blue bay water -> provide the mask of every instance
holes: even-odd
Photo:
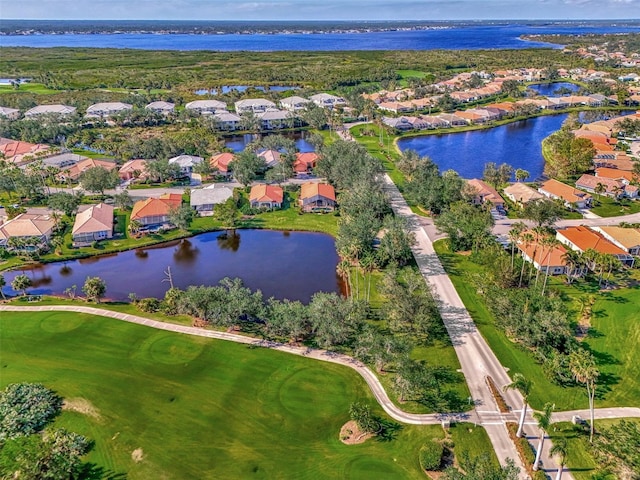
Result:
[[[570,25],[532,25],[516,24],[488,25],[457,26],[440,29],[354,33],[272,34],[156,34],[149,33],[105,34],[65,34],[9,35],[0,36],[0,47],[20,46],[33,47],[77,47],[122,48],[157,50],[270,51],[329,51],[362,50],[422,50],[445,49],[451,50],[474,49],[518,49],[542,47],[555,48],[560,46],[536,42],[523,41],[518,36],[526,34],[575,34],[640,32],[640,26],[628,26],[602,25],[592,26]]]

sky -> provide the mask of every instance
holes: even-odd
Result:
[[[70,0],[0,0],[0,19],[53,19],[186,20],[475,20],[498,19],[640,19],[640,0],[265,0]]]

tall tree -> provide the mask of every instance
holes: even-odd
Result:
[[[21,291],[23,296],[26,296],[26,289],[30,287],[32,283],[31,279],[27,275],[22,274],[15,276],[11,283],[12,289],[16,291]]]
[[[551,419],[554,406],[550,403],[546,403],[543,408],[543,412],[535,412],[533,415],[537,423],[539,431],[539,440],[535,459],[532,468],[535,471],[539,470],[541,457],[543,449],[545,438],[551,424]]]
[[[512,382],[504,387],[505,390],[513,389],[519,391],[523,398],[523,403],[518,428],[516,435],[519,438],[523,436],[523,430],[528,404],[528,397],[530,393],[532,385],[532,382],[519,373],[515,373]]]
[[[259,173],[263,172],[266,168],[265,161],[250,150],[245,150],[237,154],[236,154],[234,159],[230,164],[234,176],[238,182],[245,186],[249,185],[257,178]]]
[[[105,296],[106,290],[106,284],[102,278],[95,276],[97,277],[88,277],[85,282],[82,288],[83,293],[86,295],[87,299],[100,303],[100,299]]]
[[[443,212],[440,216],[435,219],[435,224],[439,231],[447,234],[450,241],[451,247],[454,251],[465,250],[471,250],[476,251],[482,243],[486,241],[491,235],[491,229],[494,223],[493,218],[488,210],[470,204],[466,202],[456,202],[451,205],[449,209]]]
[[[98,166],[96,167],[92,167],[82,172],[79,180],[82,186],[85,190],[103,195],[105,190],[115,188],[119,181],[118,173],[116,169],[109,171],[104,168]]]
[[[550,450],[550,454],[555,457],[559,457],[559,467],[556,475],[555,480],[561,480],[565,466],[567,461],[568,451],[568,443],[566,438],[558,438],[554,440],[554,443]]]
[[[587,350],[581,348],[575,350],[569,354],[569,365],[572,373],[576,381],[585,385],[589,401],[590,417],[590,442],[593,442],[595,415],[595,397],[596,383],[600,373],[597,367],[594,356]]]

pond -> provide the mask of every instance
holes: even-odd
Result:
[[[221,91],[222,94],[226,94],[235,91],[240,92],[244,92],[250,88],[264,92],[271,91],[276,92],[280,92],[293,90],[297,90],[300,88],[295,86],[275,85],[266,87],[262,86],[254,86],[252,87],[244,85],[231,85],[229,86],[222,86]],[[218,89],[213,88],[211,89],[199,89],[194,92],[197,95],[218,95]]]
[[[127,301],[129,293],[134,292],[139,297],[163,297],[169,286],[164,273],[169,266],[175,286],[184,289],[190,285],[214,285],[224,277],[240,277],[248,288],[262,290],[265,299],[271,297],[308,302],[313,294],[319,291],[330,292],[342,292],[342,284],[336,273],[338,258],[333,237],[320,233],[261,230],[239,230],[236,236],[225,237],[224,232],[210,232],[187,239],[120,253],[71,261],[46,264],[23,270],[4,273],[7,285],[4,289],[5,294],[16,294],[9,285],[15,276],[24,273],[31,278],[33,286],[27,291],[32,294],[60,295],[76,284],[78,296],[87,277],[98,276],[107,283],[106,298],[118,301]]]
[[[548,97],[557,97],[572,94],[577,92],[581,88],[577,85],[569,82],[558,82],[554,83],[550,83],[532,84],[527,87],[528,90],[531,90],[537,94]],[[560,93],[564,90],[569,90],[569,92]]]
[[[507,163],[515,169],[522,168],[530,173],[529,181],[533,181],[542,176],[544,167],[541,144],[542,140],[554,132],[560,129],[568,113],[555,115],[541,116],[488,129],[436,135],[428,135],[399,139],[397,144],[401,151],[409,149],[414,150],[422,156],[429,156],[439,167],[441,172],[450,169],[457,171],[463,178],[482,178],[485,164],[492,161],[498,164]],[[607,114],[626,115],[634,111],[604,112],[590,111],[580,113],[580,121],[586,123],[607,118]]]
[[[245,149],[246,145],[257,139],[257,135],[253,134],[245,134],[243,135],[233,135],[224,137],[225,146],[235,152],[240,152]],[[306,139],[306,132],[287,132],[280,134],[285,137],[294,140],[297,148],[301,152],[312,152],[315,150],[313,145],[310,144]]]

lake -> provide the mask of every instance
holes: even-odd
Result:
[[[34,294],[63,294],[66,289],[76,284],[78,296],[87,277],[99,275],[107,284],[106,298],[127,302],[129,293],[134,292],[139,297],[163,297],[168,285],[164,272],[170,267],[175,286],[184,289],[190,285],[214,285],[224,277],[240,277],[248,288],[262,290],[265,298],[274,297],[308,302],[313,294],[319,291],[330,292],[341,292],[341,282],[336,273],[338,258],[333,237],[320,233],[261,230],[239,230],[236,237],[221,238],[222,232],[210,232],[187,239],[121,253],[65,262],[50,263],[20,271],[3,272],[8,285],[3,290],[8,294],[16,294],[9,286],[15,275],[25,273],[32,279],[33,285],[27,292]]]
[[[532,84],[527,86],[527,90],[531,90],[537,94],[548,97],[555,97],[562,96],[556,93],[554,93],[560,89],[569,89],[572,93],[576,93],[580,88],[578,85],[568,82],[557,82],[555,83],[550,83]]]
[[[235,152],[240,152],[244,150],[246,145],[256,140],[256,135],[252,134],[246,134],[240,135],[225,136],[224,139],[225,146]],[[315,151],[314,146],[309,143],[306,139],[305,132],[286,132],[281,134],[287,138],[293,139],[299,151],[304,153]]]
[[[362,50],[425,50],[442,49],[453,50],[551,48],[560,48],[560,46],[533,41],[522,41],[519,36],[529,34],[596,34],[638,32],[640,27],[630,25],[622,26],[603,24],[593,25],[569,24],[537,24],[499,23],[497,24],[455,25],[425,30],[408,30],[335,33],[215,34],[172,34],[138,33],[100,34],[70,34],[0,35],[0,47],[18,46],[33,47],[76,47],[121,48],[156,50],[266,51],[339,51]]]
[[[301,87],[292,86],[278,85],[274,85],[266,87],[262,86],[231,85],[232,86],[221,86],[221,94],[227,94],[236,91],[242,93],[251,88],[264,92],[270,91],[275,92],[281,92],[299,89]],[[214,88],[210,89],[199,89],[193,92],[197,95],[218,95],[218,90]]]

